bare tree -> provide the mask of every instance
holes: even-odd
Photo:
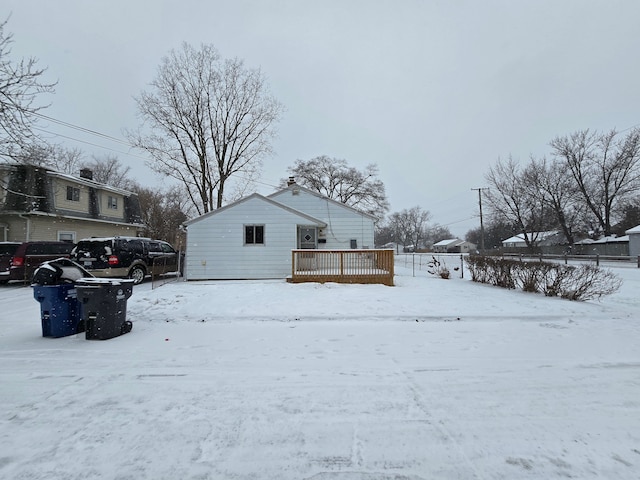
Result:
[[[270,140],[275,133],[275,125],[282,111],[282,105],[270,95],[263,75],[259,69],[247,69],[240,59],[223,60],[212,45],[203,45],[197,50],[185,42],[179,51],[173,50],[162,61],[156,77],[151,84],[152,92],[142,92],[136,100],[140,114],[150,133],[128,133],[129,140],[135,146],[148,152],[153,159],[150,166],[158,172],[178,180],[186,187],[186,192],[199,215],[223,206],[225,188],[230,178],[250,175],[260,168],[262,159],[271,152]]]
[[[558,162],[549,161],[544,157],[537,159],[532,157],[525,171],[527,179],[548,207],[548,211],[554,215],[556,223],[561,229],[569,245],[573,245],[575,241],[575,235],[580,225],[584,225],[585,213],[579,192],[573,179],[565,174],[565,166]]]
[[[522,231],[526,245],[532,251],[538,243],[540,233],[550,226],[549,218],[544,197],[535,187],[530,177],[531,172],[524,169],[510,157],[505,161],[500,159],[490,169],[485,177],[490,188],[486,193],[486,197],[493,216],[515,225]]]
[[[176,186],[166,189],[153,189],[134,183],[129,187],[138,195],[141,211],[142,223],[146,225],[144,235],[154,238],[167,241],[177,248],[183,247],[183,233],[180,227],[188,218],[189,206],[184,203],[184,196],[180,188]]]
[[[406,247],[411,246],[415,249],[419,249],[427,235],[427,223],[430,217],[430,212],[423,210],[418,205],[409,209],[405,209],[399,212],[395,212],[389,216],[388,223],[394,234],[396,241],[401,243]]]
[[[297,160],[293,166],[287,169],[290,174],[295,177],[296,182],[327,197],[382,219],[390,207],[386,196],[384,183],[377,178],[378,170],[376,165],[372,164],[368,165],[361,171],[353,167],[349,167],[346,160],[333,158],[326,156],[319,156],[307,161]],[[281,184],[286,182],[282,179]]]
[[[13,35],[5,30],[9,19],[0,22],[0,154],[12,158],[24,147],[35,141],[37,137],[33,132],[33,126],[37,118],[37,113],[48,105],[37,105],[36,101],[42,93],[53,93],[56,83],[41,83],[41,78],[46,69],[37,67],[37,60],[33,58],[22,59],[16,62],[10,60]]]
[[[614,129],[607,133],[601,133],[582,130],[563,137],[557,137],[550,142],[554,156],[563,163],[572,176],[588,208],[596,218],[603,235],[608,236],[612,231],[612,223],[618,207],[627,197],[637,191],[640,185],[640,129],[633,129],[623,138]]]
[[[103,157],[92,156],[92,161],[83,163],[80,168],[86,168],[92,171],[93,180],[114,187],[126,189],[132,187],[132,181],[129,176],[130,166],[124,166],[120,161],[117,156],[109,154]]]
[[[52,169],[59,172],[71,174],[77,174],[82,163],[83,153],[80,149],[70,148],[55,144],[38,143],[25,145],[12,155],[12,160],[19,163],[44,167]]]

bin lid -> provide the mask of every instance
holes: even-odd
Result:
[[[83,286],[90,286],[111,285],[115,286],[120,285],[129,285],[134,283],[134,279],[111,279],[103,278],[90,277],[86,278],[81,278],[76,281],[76,285]]]
[[[78,264],[67,258],[59,258],[59,259],[48,261],[41,264],[34,272],[32,279],[32,285],[58,285],[72,283],[84,277],[92,277],[94,276]]]

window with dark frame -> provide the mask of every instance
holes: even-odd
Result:
[[[79,201],[80,199],[80,192],[79,188],[71,186],[67,186],[66,197],[67,201]]]
[[[245,225],[245,244],[249,245],[264,244],[264,225]]]
[[[108,197],[108,208],[111,209],[116,209],[117,211],[118,206],[117,197],[109,196]]]

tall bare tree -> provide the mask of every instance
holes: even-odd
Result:
[[[547,206],[549,213],[554,215],[556,223],[561,229],[569,245],[574,245],[575,236],[581,225],[584,225],[585,211],[579,192],[571,176],[566,175],[564,165],[556,161],[549,161],[544,157],[537,159],[532,157],[525,171],[526,178],[537,192],[540,197]]]
[[[364,170],[359,170],[353,167],[349,167],[346,160],[333,158],[326,156],[319,156],[307,161],[297,160],[293,166],[287,169],[290,174],[295,177],[295,181],[303,186],[319,193],[325,196],[382,219],[390,207],[386,195],[384,183],[377,178],[378,170],[375,164],[367,165]]]
[[[495,165],[491,167],[485,177],[490,189],[485,194],[492,214],[495,218],[515,225],[522,231],[526,245],[531,251],[535,248],[539,240],[540,233],[549,227],[553,221],[543,195],[535,187],[530,177],[532,173],[509,156],[508,160],[498,159]]]
[[[573,178],[588,208],[596,218],[602,232],[606,237],[612,233],[612,224],[619,205],[640,187],[640,129],[635,128],[624,137],[614,130],[604,133],[586,130],[578,131],[569,135],[557,137],[550,142],[555,158],[562,162]]]
[[[32,57],[14,62],[11,58],[13,35],[6,31],[8,19],[0,22],[0,154],[13,158],[21,149],[34,142],[37,138],[33,131],[33,126],[37,119],[37,113],[49,105],[39,105],[35,102],[44,93],[52,93],[56,84],[42,82],[41,78],[47,69],[37,67],[37,60]]]
[[[180,50],[172,50],[163,60],[151,85],[151,91],[141,93],[136,99],[139,112],[148,130],[128,133],[129,140],[135,146],[148,152],[153,160],[150,165],[156,171],[180,181],[186,187],[186,191],[199,215],[223,206],[225,188],[229,179],[255,174],[265,156],[272,152],[270,142],[275,132],[275,126],[282,111],[282,105],[270,95],[263,75],[259,69],[248,69],[240,59],[223,59],[213,45],[202,45],[198,50],[185,42]]]

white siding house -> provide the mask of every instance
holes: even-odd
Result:
[[[295,184],[268,197],[256,193],[231,204],[187,222],[187,246],[185,264],[185,276],[187,280],[224,279],[251,279],[284,278],[291,274],[291,250],[301,248],[335,249],[368,248],[373,247],[374,217],[321,196]]]
[[[476,249],[476,245],[472,243],[460,239],[454,238],[456,239],[446,239],[436,243],[433,246],[433,251],[437,253],[468,253]]]

